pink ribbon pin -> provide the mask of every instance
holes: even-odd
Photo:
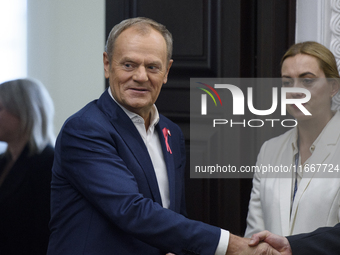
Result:
[[[162,130],[164,137],[166,145],[167,150],[171,155],[172,153],[172,152],[168,142],[168,135],[172,136],[171,135],[170,130],[166,128],[163,128]]]

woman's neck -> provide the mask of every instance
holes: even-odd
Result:
[[[334,113],[330,111],[329,113],[325,114],[320,118],[301,121],[298,122],[298,131],[300,143],[302,142],[304,143],[308,143],[312,144],[316,139],[317,138],[324,128],[334,115]]]
[[[8,142],[7,152],[8,151],[10,153],[11,157],[11,161],[15,162],[18,158],[23,150],[28,141],[27,139],[21,139],[16,141],[10,142]]]

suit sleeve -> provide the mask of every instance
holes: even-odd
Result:
[[[187,219],[182,215],[167,209],[148,198],[143,197],[139,190],[135,177],[127,167],[125,163],[119,155],[119,149],[116,145],[113,136],[118,134],[109,132],[103,123],[98,123],[88,118],[75,117],[66,123],[60,136],[58,148],[60,155],[60,160],[56,163],[61,165],[64,175],[75,189],[93,206],[99,211],[111,222],[127,233],[161,250],[170,251],[179,255],[191,251],[200,254],[214,254],[220,235],[220,229],[203,223]]]
[[[292,254],[302,255],[319,254],[339,254],[340,248],[340,223],[333,227],[326,227],[320,228],[311,233],[288,236],[287,238],[290,244],[292,250]]]
[[[259,232],[265,230],[265,226],[263,216],[261,201],[260,186],[261,188],[261,180],[260,173],[255,173],[253,179],[253,185],[251,193],[251,196],[248,209],[247,224],[246,232],[245,233],[245,237],[249,237],[249,238],[254,234]],[[257,160],[257,165],[261,165],[266,143],[262,146],[262,147]]]

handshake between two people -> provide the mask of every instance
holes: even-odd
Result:
[[[234,235],[230,234],[228,249],[226,255],[270,255],[292,255],[292,251],[289,243],[287,238],[274,234],[268,231],[262,231],[252,236],[251,239],[239,237]]]

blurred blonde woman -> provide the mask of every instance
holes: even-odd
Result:
[[[31,79],[17,79],[0,84],[0,141],[7,142],[7,149],[0,157],[0,254],[6,254],[35,255],[46,254],[49,235],[48,223],[49,219],[51,170],[54,156],[54,144],[53,123],[54,109],[52,100],[47,91],[39,81]]]
[[[293,166],[299,171],[290,173],[289,178],[267,178],[255,173],[253,180],[253,185],[247,220],[247,227],[245,236],[249,237],[253,234],[263,230],[268,230],[276,234],[284,236],[306,232],[310,232],[322,226],[333,226],[339,222],[340,210],[340,178],[327,178],[327,173],[320,172],[311,174],[310,167],[322,164],[327,167],[327,171],[332,167],[340,167],[340,111],[331,111],[332,99],[339,91],[339,74],[334,56],[327,48],[316,42],[305,42],[293,45],[282,58],[281,73],[283,86],[305,88],[312,94],[309,101],[303,105],[312,115],[304,115],[298,107],[292,104],[287,106],[287,110],[297,121],[297,126],[283,134],[264,143],[258,156],[257,164],[276,166]],[[306,97],[304,93],[290,93],[290,98],[299,98]]]

